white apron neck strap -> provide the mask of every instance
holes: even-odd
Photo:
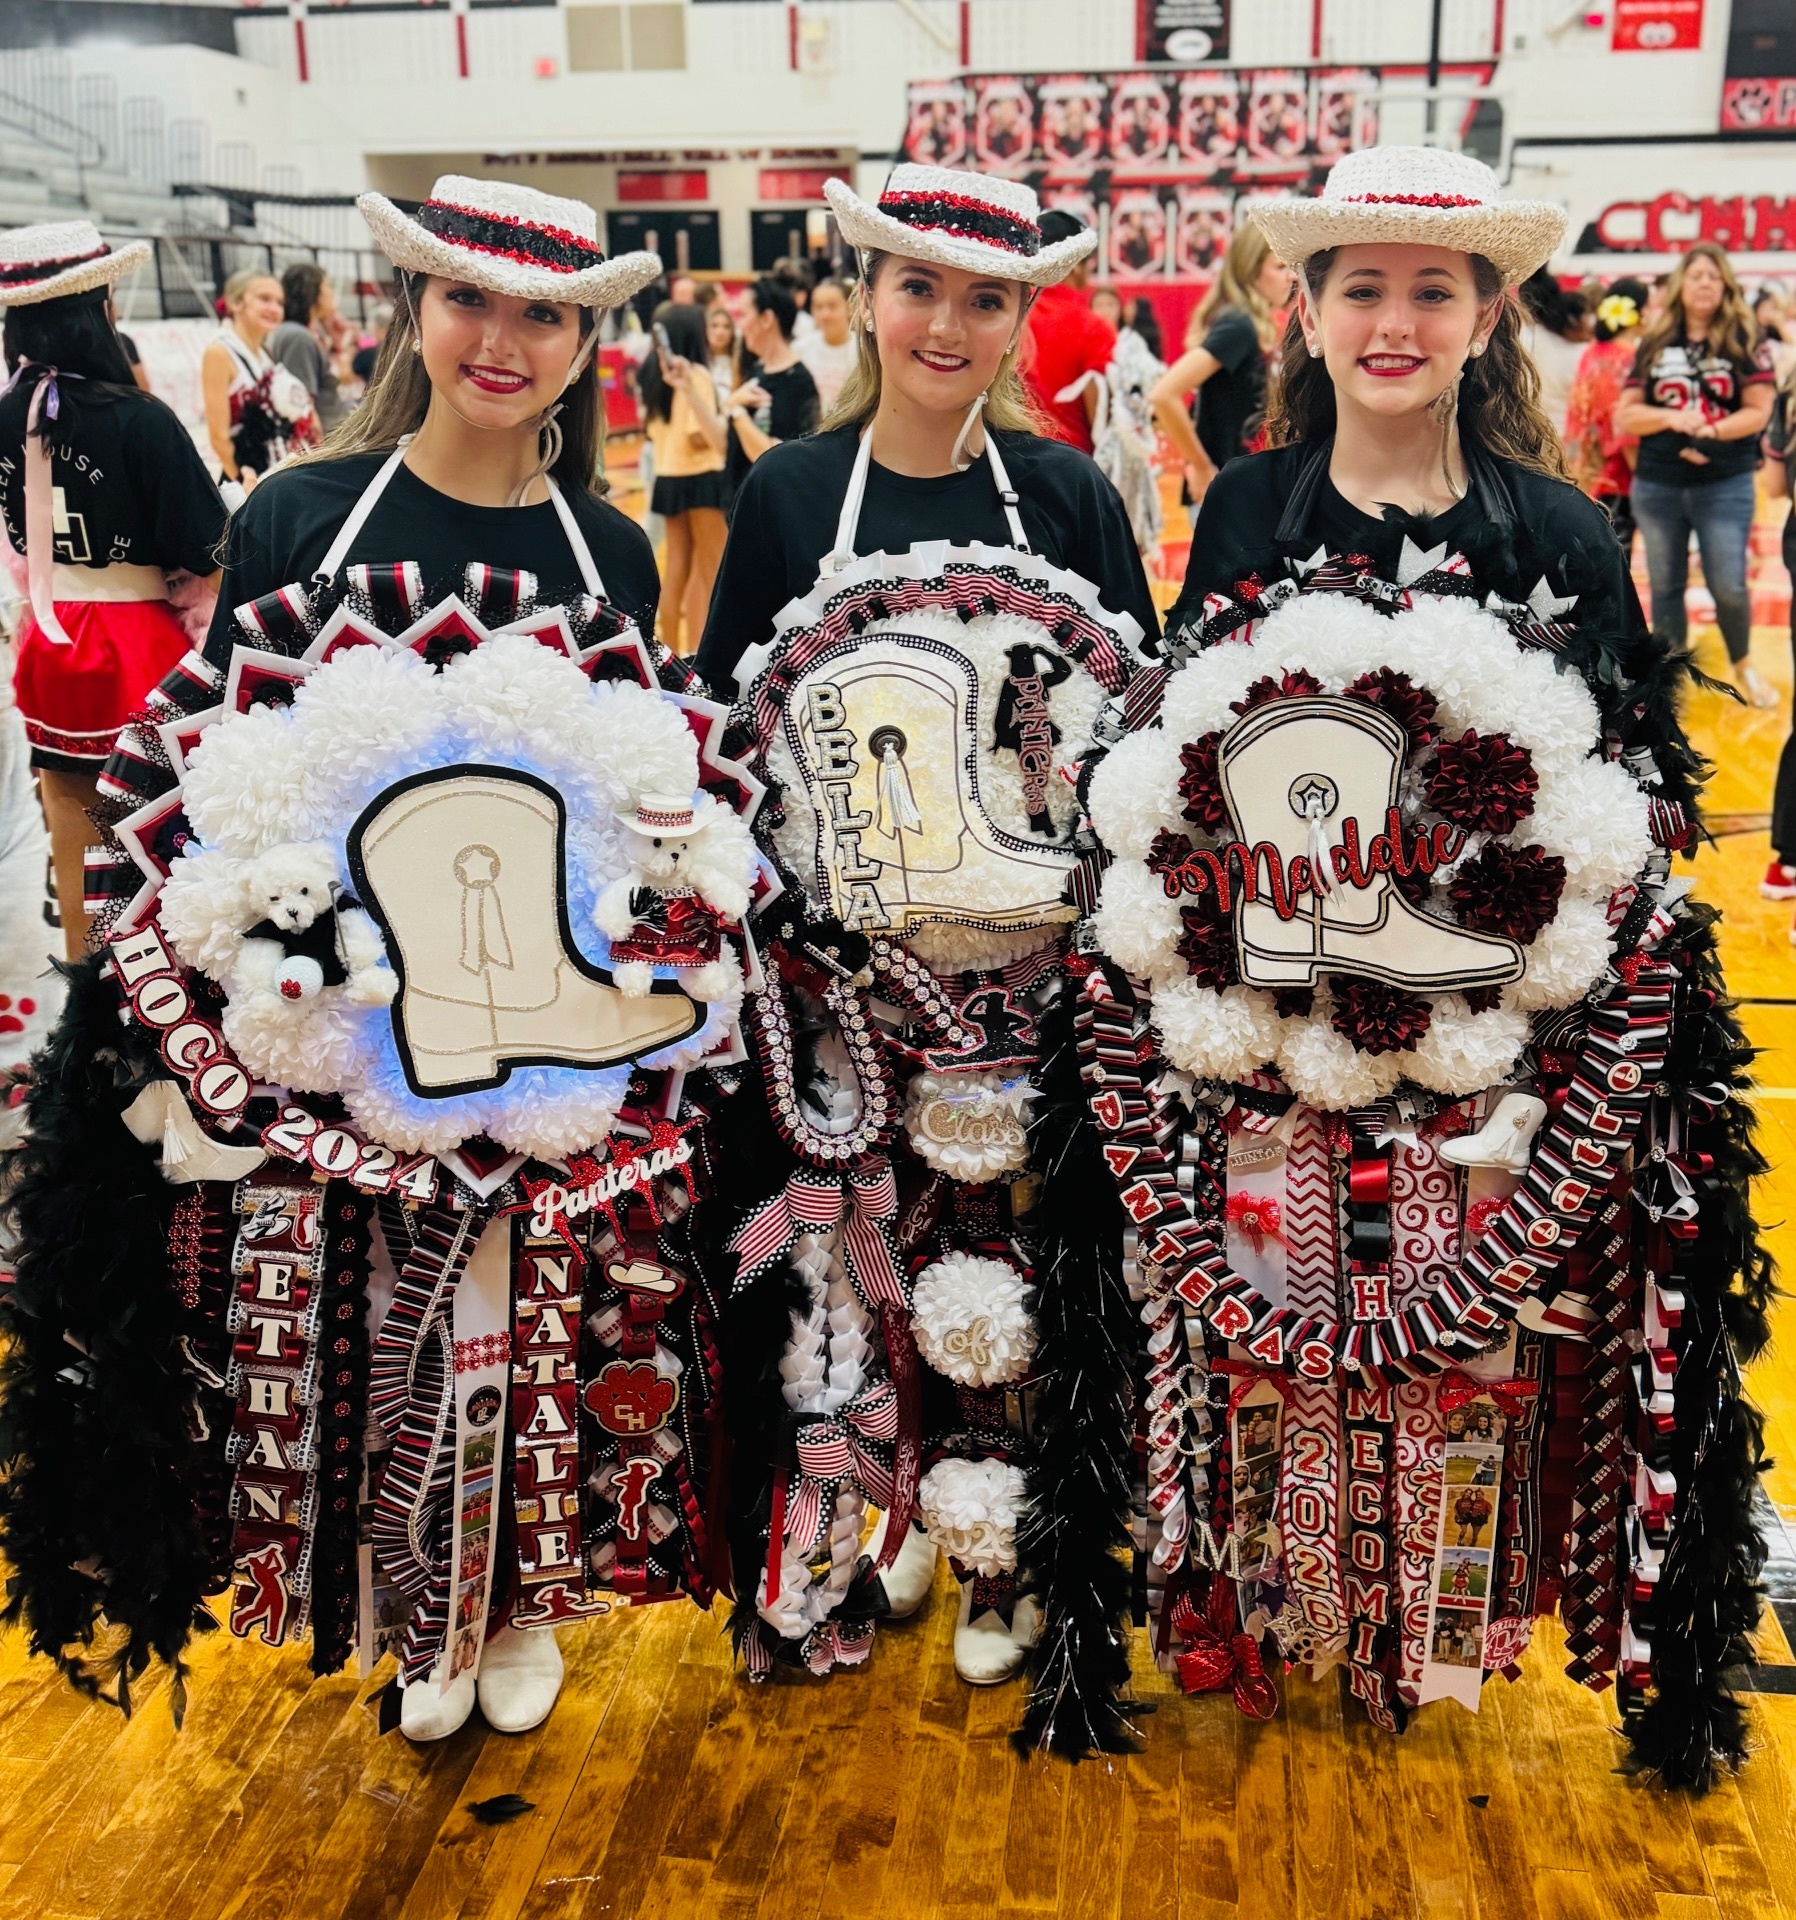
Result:
[[[820,571],[827,576],[839,572],[854,559],[857,530],[871,463],[871,422],[862,433],[840,516],[834,546],[823,559]],[[1018,496],[1013,489],[993,433],[987,428],[984,435],[984,446],[1015,549],[1026,554],[1031,552],[1018,510]]]
[[[989,459],[994,479],[1008,524],[1013,544],[1016,550],[1025,554],[1031,553],[1018,508],[1019,497],[1012,487],[994,435],[988,426],[984,436],[985,449]]]
[[[313,575],[319,583],[330,579],[340,571],[355,539],[362,530],[401,462],[413,436],[404,435],[351,509]]]
[[[354,505],[313,576],[320,581],[333,577],[342,567],[353,544],[403,460],[413,436],[407,434],[400,441]],[[604,598],[604,587],[589,547],[568,504],[553,479],[545,477],[551,501],[560,520],[586,590],[596,598]]]
[[[871,464],[871,444],[872,422],[861,433],[854,465],[844,498],[833,548],[822,560],[821,573],[826,576],[838,573],[854,559],[858,525]]]
[[[550,499],[558,515],[587,592],[598,600],[605,597],[604,586],[589,547],[571,507],[554,479],[545,475]]]

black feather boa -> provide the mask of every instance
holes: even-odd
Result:
[[[176,1714],[184,1696],[184,1652],[191,1634],[215,1625],[201,1601],[212,1568],[189,1477],[191,1388],[180,1357],[181,1309],[170,1279],[166,1236],[178,1190],[163,1182],[155,1153],[128,1133],[119,1116],[143,1084],[163,1071],[153,1053],[119,1020],[117,995],[96,958],[70,968],[68,1002],[52,1038],[33,1063],[29,1136],[14,1158],[5,1210],[18,1247],[15,1283],[0,1300],[6,1348],[0,1369],[0,1548],[12,1570],[5,1619],[25,1626],[32,1652],[52,1657],[80,1690],[130,1709],[130,1685],[156,1657],[174,1669]]]
[[[1129,1752],[1139,1744],[1129,1716],[1130,1515],[1136,1354],[1141,1328],[1122,1274],[1123,1214],[1086,1108],[1075,1030],[1078,983],[1070,981],[1041,1019],[1042,1066],[1030,1135],[1030,1162],[1042,1185],[1030,1228],[1038,1251],[1037,1349],[1032,1400],[1038,1447],[1028,1475],[1028,1502],[1018,1528],[1019,1587],[1038,1596],[1044,1627],[1028,1659],[1029,1695],[1014,1745],[1021,1754],[1044,1748],[1076,1761],[1094,1751]]]
[[[1747,1751],[1746,1712],[1723,1680],[1725,1671],[1752,1658],[1746,1638],[1759,1617],[1765,1545],[1753,1515],[1754,1491],[1765,1464],[1762,1418],[1745,1397],[1739,1368],[1767,1345],[1775,1272],[1751,1214],[1751,1182],[1767,1168],[1755,1140],[1748,1076],[1753,1053],[1732,1008],[1722,997],[1713,908],[1690,904],[1665,949],[1683,975],[1667,1073],[1670,1092],[1690,1113],[1687,1148],[1713,1157],[1712,1170],[1699,1181],[1699,1231],[1673,1277],[1686,1295],[1669,1460],[1678,1488],[1673,1531],[1653,1600],[1653,1693],[1627,1723],[1633,1767],[1656,1773],[1664,1784],[1706,1790],[1720,1765],[1739,1765]],[[1720,1085],[1734,1094],[1716,1108],[1690,1097]]]

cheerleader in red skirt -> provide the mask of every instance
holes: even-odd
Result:
[[[6,308],[3,343],[10,382],[0,396],[0,508],[8,537],[27,562],[30,604],[16,635],[14,683],[50,830],[55,885],[69,957],[78,957],[84,941],[83,860],[98,776],[121,726],[187,649],[188,638],[168,599],[167,575],[178,570],[215,583],[227,513],[187,431],[167,405],[138,388],[107,307],[111,284],[148,258],[145,242],[111,250],[90,223],[72,220],[0,233],[0,301]]]

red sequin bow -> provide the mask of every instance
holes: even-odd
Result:
[[[1236,1191],[1228,1197],[1225,1210],[1226,1223],[1249,1240],[1256,1255],[1261,1253],[1267,1238],[1283,1245],[1283,1231],[1281,1209],[1275,1198]]]
[[[1539,1389],[1537,1381],[1525,1379],[1501,1381],[1479,1381],[1456,1369],[1450,1369],[1440,1377],[1437,1392],[1438,1407],[1444,1412],[1451,1412],[1478,1398],[1488,1398],[1495,1401],[1513,1418],[1520,1418],[1526,1410],[1526,1403],[1537,1396]]]
[[[1233,1582],[1217,1576],[1212,1578],[1206,1608],[1200,1613],[1187,1590],[1175,1604],[1172,1624],[1186,1646],[1174,1659],[1180,1683],[1187,1695],[1231,1688],[1238,1710],[1250,1717],[1269,1720],[1277,1713],[1278,1699],[1273,1682],[1265,1672],[1258,1642],[1238,1628]]]

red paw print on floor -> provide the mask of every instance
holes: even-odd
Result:
[[[0,1036],[25,1031],[26,1021],[36,1010],[35,1001],[30,998],[21,998],[15,1003],[10,995],[0,993]]]

